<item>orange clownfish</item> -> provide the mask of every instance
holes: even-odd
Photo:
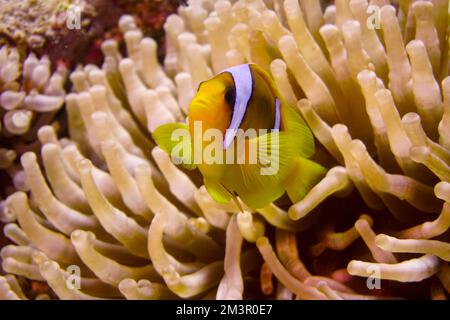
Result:
[[[269,74],[255,64],[243,64],[226,69],[211,79],[201,83],[189,106],[188,125],[181,123],[171,123],[160,126],[153,133],[153,137],[159,146],[171,155],[173,160],[190,169],[198,168],[202,174],[205,187],[213,199],[221,203],[226,203],[238,196],[249,208],[256,209],[264,207],[279,198],[286,192],[293,203],[298,202],[325,175],[326,169],[319,164],[307,159],[314,154],[314,137],[298,112],[286,103]]]

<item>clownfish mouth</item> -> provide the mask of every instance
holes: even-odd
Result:
[[[191,112],[191,110],[208,110],[210,107],[210,105],[207,100],[203,98],[196,97],[191,101],[190,106],[190,110],[189,115]]]

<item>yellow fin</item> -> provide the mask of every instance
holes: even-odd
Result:
[[[302,199],[303,199],[306,194],[326,175],[327,169],[315,162],[304,158],[299,157],[294,160],[292,169],[284,184],[289,197],[294,204]]]
[[[160,148],[165,151],[171,156],[172,160],[175,164],[180,164],[184,167],[190,170],[197,168],[193,162],[192,151],[191,138],[188,126],[182,123],[168,123],[170,124],[165,124],[157,128],[152,134],[153,138]]]
[[[289,143],[289,135],[285,132],[272,132],[249,140],[247,151],[258,150],[258,158],[256,163],[235,164],[230,168],[231,172],[226,177],[226,186],[237,194],[246,205],[253,209],[262,208],[282,196],[285,191],[282,184],[286,176],[289,172],[290,164],[296,155],[296,150]]]
[[[260,169],[255,165],[238,165],[238,167],[241,172],[243,183],[233,183],[234,189],[245,204],[252,209],[258,209],[264,207],[277,199],[283,195],[284,190],[276,176],[264,176],[260,174]]]
[[[291,144],[298,148],[298,155],[305,158],[309,158],[313,155],[315,151],[314,138],[311,131],[304,121],[300,114],[299,114],[289,105],[285,104],[282,108],[282,121],[285,131],[291,135],[290,140]]]
[[[314,138],[311,131],[303,119],[299,112],[298,112],[283,99],[272,78],[263,68],[255,64],[249,64],[252,71],[258,73],[270,87],[273,96],[278,98],[281,103],[281,111],[280,109],[281,117],[282,131],[284,131],[291,134],[290,143],[297,148],[298,154],[303,157],[308,158],[313,155],[315,150],[314,143]]]

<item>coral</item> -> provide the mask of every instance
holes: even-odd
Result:
[[[101,44],[105,59],[101,68],[93,65],[81,66],[69,75],[74,91],[65,97],[69,134],[58,139],[54,127],[42,126],[38,134],[42,147],[39,153],[27,152],[20,158],[30,193],[18,191],[7,198],[2,215],[5,236],[14,243],[1,249],[2,267],[8,274],[0,278],[0,298],[25,299],[17,276],[47,283],[59,299],[105,299],[114,298],[147,299],[196,298],[242,299],[263,297],[285,299],[349,299],[446,298],[449,290],[450,150],[450,82],[448,76],[448,1],[391,1],[370,1],[379,7],[380,29],[368,27],[367,0],[337,0],[323,10],[319,1],[191,0],[188,7],[181,7],[166,20],[167,51],[163,66],[158,63],[156,41],[143,36],[132,17],[123,15],[118,24],[126,42],[126,57],[120,52],[117,41],[108,40]],[[291,204],[282,199],[254,213],[243,204],[216,204],[209,196],[197,172],[188,172],[172,163],[168,154],[153,144],[150,133],[163,123],[186,120],[188,104],[200,82],[229,66],[252,61],[271,73],[286,101],[297,107],[317,139],[314,159],[330,169],[327,174],[299,203]]]
[[[30,48],[35,49],[43,47],[50,38],[54,37],[58,29],[66,23],[69,5],[74,5],[79,7],[84,16],[82,23],[84,28],[91,23],[91,19],[96,15],[95,5],[84,0],[44,1],[40,0],[36,1],[29,0],[11,1],[6,1],[2,0],[0,4],[2,8],[0,15],[0,33],[17,44],[23,44]]]
[[[32,48],[37,48],[43,46],[46,40],[45,37],[52,34],[52,20],[59,16],[65,14],[65,10],[69,5],[71,1],[31,1],[27,0],[21,1],[7,1],[4,0],[0,2],[1,11],[0,16],[0,33],[10,39],[18,43],[23,43]]]
[[[21,0],[15,1],[1,0],[0,5],[0,43],[9,43],[23,49],[32,50],[40,56],[47,55],[53,63],[62,61],[71,66],[75,66],[79,63],[101,63],[102,56],[100,48],[100,44],[104,39],[119,38],[120,34],[117,29],[117,23],[120,16],[125,13],[132,14],[138,22],[144,34],[153,37],[159,43],[163,43],[163,24],[167,16],[176,11],[178,3],[169,0],[157,1],[111,0],[65,0],[61,1],[49,0]],[[160,55],[164,53],[162,44]]]

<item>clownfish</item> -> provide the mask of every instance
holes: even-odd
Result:
[[[180,123],[171,123],[160,126],[151,134],[158,145],[189,169],[198,168],[203,177],[203,181],[207,191],[214,200],[221,203],[227,203],[238,196],[244,204],[253,209],[265,207],[287,193],[290,199],[294,203],[302,199],[306,194],[326,173],[326,169],[319,164],[309,159],[315,152],[314,138],[310,130],[298,112],[283,99],[270,75],[256,64],[242,64],[224,70],[209,80],[200,83],[196,94],[190,103],[188,113],[188,124]],[[257,150],[255,158],[251,156],[251,150]],[[218,161],[204,161],[209,156]],[[181,147],[179,136],[185,138]]]

